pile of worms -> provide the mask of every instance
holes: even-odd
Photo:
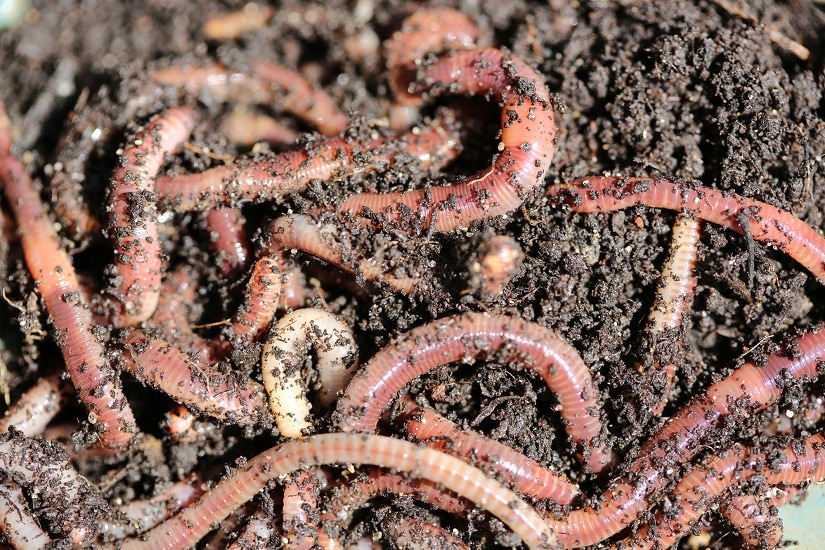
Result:
[[[37,378],[9,407],[0,427],[0,531],[15,549],[61,544],[110,548],[353,548],[390,547],[667,548],[712,522],[734,532],[745,545],[772,549],[783,542],[777,508],[825,477],[825,437],[778,428],[770,444],[755,446],[725,434],[780,402],[788,392],[817,381],[825,363],[825,332],[810,328],[763,358],[744,361],[674,407],[671,401],[679,371],[682,338],[693,304],[703,227],[714,225],[782,255],[825,284],[825,237],[793,214],[770,204],[688,181],[660,178],[596,175],[550,185],[548,176],[560,135],[557,101],[537,71],[509,50],[497,48],[470,17],[451,8],[416,11],[383,44],[389,102],[383,126],[366,128],[301,73],[261,59],[237,69],[220,63],[159,65],[150,73],[151,86],[182,99],[120,130],[94,119],[94,110],[74,117],[47,182],[32,177],[15,142],[20,131],[0,109],[0,182],[6,263],[24,265],[14,277],[34,305],[19,305],[22,333],[57,350]],[[517,238],[493,233],[461,270],[474,305],[418,322],[385,339],[365,336],[373,320],[363,318],[358,306],[379,295],[420,296],[438,269],[433,263],[411,261],[430,240],[490,226],[517,213],[528,199],[552,205],[574,217],[642,207],[676,212],[644,333],[645,357],[635,368],[644,384],[645,438],[631,448],[619,447],[605,392],[581,352],[550,326],[491,307],[522,271],[525,253]],[[564,472],[476,428],[497,404],[456,416],[447,405],[451,373],[468,371],[492,364],[542,391],[541,422],[556,427],[556,444],[566,455]],[[222,130],[236,145],[271,144],[232,159],[196,145],[204,101],[242,106]],[[101,206],[83,193],[84,167],[98,141],[119,139]],[[231,40],[266,23],[271,11],[265,8],[210,19],[202,31],[212,40]],[[492,126],[498,143],[486,166],[460,174],[462,152]],[[252,108],[272,104],[313,130],[305,136]],[[368,182],[413,169],[429,176],[388,189]],[[324,200],[326,190],[348,179],[369,183],[342,200]],[[96,484],[82,465],[104,465]],[[196,268],[195,256],[212,263],[208,278]],[[149,407],[131,398],[142,391],[152,396]],[[370,251],[355,244],[360,238],[376,242]]]

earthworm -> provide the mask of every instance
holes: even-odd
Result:
[[[190,266],[184,264],[176,267],[163,279],[158,304],[147,325],[157,333],[164,340],[175,343],[177,347],[197,357],[206,364],[212,364],[216,359],[215,346],[210,342],[194,332],[191,327],[188,308],[193,304],[198,296],[198,287],[194,280],[195,274]]]
[[[772,355],[762,367],[751,361],[738,368],[725,378],[708,387],[704,396],[698,396],[683,407],[641,447],[639,456],[630,463],[627,476],[617,481],[606,495],[598,510],[588,508],[572,511],[567,519],[544,518],[566,546],[589,546],[616,534],[637,518],[648,506],[648,500],[654,499],[668,483],[667,469],[689,461],[701,450],[703,438],[719,423],[721,418],[736,410],[760,411],[778,401],[787,380],[817,377],[820,361],[825,354],[825,332],[811,332],[795,341],[795,357],[790,358],[777,354]]]
[[[38,510],[40,519],[48,525],[51,531],[68,536],[78,545],[93,534],[106,506],[89,482],[72,467],[64,450],[57,445],[39,439],[29,438],[13,433],[0,434],[0,469],[13,479],[22,489],[26,490],[32,502],[32,508]]]
[[[309,550],[317,546],[318,534],[318,524],[320,517],[318,510],[319,487],[318,468],[309,468],[294,472],[287,476],[287,480],[284,487],[282,519],[283,536],[286,542],[285,547],[291,550]]]
[[[250,146],[261,141],[267,142],[271,144],[290,144],[295,142],[299,135],[296,131],[272,117],[259,113],[253,113],[241,107],[236,107],[222,123],[222,130],[229,142],[237,145]]]
[[[451,160],[457,153],[459,138],[457,132],[450,129],[454,126],[439,119],[434,124],[422,129],[414,129],[396,140],[380,137],[365,143],[349,138],[333,138],[309,143],[301,149],[283,152],[258,159],[241,159],[230,165],[216,167],[194,174],[162,176],[157,178],[155,187],[165,208],[177,211],[206,210],[227,206],[238,206],[244,202],[280,201],[284,196],[301,191],[313,180],[329,181],[353,174],[377,170],[410,159],[416,160],[421,167],[438,166]]]
[[[555,150],[557,133],[554,117],[554,108],[541,76],[519,59],[500,50],[487,48],[460,51],[442,57],[422,70],[415,88],[418,93],[484,95],[502,104],[500,145],[492,165],[460,183],[389,194],[362,193],[345,200],[339,207],[340,211],[371,219],[373,213],[396,222],[415,222],[439,232],[446,232],[479,221],[507,214],[519,206],[527,195],[542,184]]]
[[[269,547],[272,539],[278,532],[271,515],[259,508],[253,514],[249,519],[242,533],[226,550],[252,550]]]
[[[6,542],[13,548],[20,550],[33,550],[43,548],[53,541],[40,526],[36,518],[29,509],[29,505],[20,487],[7,478],[0,481],[0,529],[5,537]]]
[[[111,320],[116,327],[132,326],[148,319],[157,306],[162,274],[162,252],[157,230],[157,209],[155,204],[154,179],[166,155],[186,140],[194,125],[195,112],[187,107],[178,107],[158,116],[129,140],[121,155],[110,184],[107,203],[109,236],[115,241],[115,276],[108,291],[115,305]]]
[[[223,276],[232,279],[247,269],[252,256],[251,244],[244,225],[245,221],[239,209],[233,208],[220,208],[208,211],[205,215],[205,223],[209,238],[210,247],[215,254]]]
[[[655,524],[655,537],[648,536],[648,528],[641,529],[633,541],[635,547],[669,547],[685,534],[696,520],[714,503],[723,492],[757,474],[763,475],[769,485],[787,484],[792,485],[822,480],[825,475],[825,438],[818,434],[805,440],[804,444],[790,446],[782,451],[782,458],[769,457],[753,452],[741,445],[735,446],[723,456],[714,457],[711,465],[694,469],[678,483],[672,494],[672,500],[680,502],[680,513],[676,516]],[[797,456],[795,448],[804,450]]]
[[[123,339],[124,350],[120,355],[122,368],[144,382],[168,395],[199,414],[241,426],[252,426],[265,425],[270,422],[263,389],[258,383],[222,373],[213,367],[191,358],[177,348],[162,340],[146,335],[139,331],[134,331]]]
[[[375,429],[382,412],[397,393],[413,379],[439,366],[453,362],[479,358],[491,353],[503,355],[503,362],[515,362],[539,375],[557,399],[559,412],[568,435],[575,444],[584,463],[596,474],[613,462],[614,456],[603,437],[603,427],[599,415],[602,408],[598,391],[593,384],[589,371],[576,350],[552,331],[540,325],[514,317],[469,313],[462,315],[444,318],[419,327],[401,336],[380,351],[357,373],[338,402],[336,424],[344,431],[370,432]]]
[[[7,131],[0,130],[0,177],[8,203],[12,210],[18,227],[26,263],[48,311],[66,367],[79,398],[89,410],[89,421],[98,429],[102,444],[108,447],[122,447],[129,443],[136,431],[134,417],[123,393],[119,378],[104,356],[104,349],[93,330],[91,313],[70,259],[63,248],[32,181],[19,161],[8,153],[11,139]],[[0,105],[0,120],[6,117]]]
[[[284,257],[287,250],[295,250],[307,253],[350,273],[358,272],[368,282],[377,280],[390,286],[399,292],[406,294],[412,293],[420,281],[418,277],[402,276],[398,277],[385,271],[374,258],[363,258],[357,261],[356,267],[351,265],[343,258],[341,251],[342,246],[337,237],[337,228],[332,224],[320,226],[307,215],[294,214],[279,217],[272,222],[268,229],[270,248],[277,257]]]
[[[746,543],[752,546],[757,546],[761,544],[770,548],[776,548],[781,544],[783,536],[782,520],[778,516],[778,509],[799,494],[800,488],[792,487],[786,490],[781,490],[775,487],[768,487],[768,494],[759,496],[746,494],[731,499],[727,502],[722,503],[721,512],[730,525],[735,529]]]
[[[182,88],[193,94],[202,94],[207,91],[217,100],[240,99],[250,103],[275,104],[315,127],[323,134],[328,136],[340,133],[347,128],[348,119],[328,94],[296,72],[268,61],[257,61],[252,64],[252,77],[218,64],[213,64],[200,67],[172,67],[154,70],[151,77],[158,83]]]
[[[470,503],[422,479],[411,479],[402,475],[377,469],[372,469],[353,480],[332,490],[332,498],[326,499],[326,509],[321,517],[321,522],[324,527],[324,535],[330,531],[333,526],[347,527],[358,510],[374,498],[386,495],[407,495],[419,501],[452,514],[464,514],[473,507]]]
[[[681,336],[674,341],[672,337],[683,332],[684,319],[689,313],[697,280],[694,271],[696,265],[698,245],[701,234],[701,220],[680,214],[674,222],[669,253],[663,267],[659,286],[648,317],[646,336],[650,349],[652,372],[647,372],[648,378],[663,370],[665,375],[664,387],[659,390],[659,384],[653,383],[654,398],[658,397],[658,404],[653,410],[653,414],[660,415],[666,404],[677,366],[676,361],[680,354]],[[640,372],[645,374],[648,369],[640,365]]]
[[[438,54],[451,50],[469,49],[474,47],[479,37],[479,29],[467,15],[457,10],[449,8],[419,10],[404,19],[400,30],[395,32],[386,43],[386,56],[389,73],[388,83],[396,101],[403,105],[420,105],[423,101],[422,96],[410,89],[416,75],[417,67],[426,54]]]
[[[406,516],[396,513],[390,513],[384,517],[380,524],[382,531],[395,543],[397,548],[418,548],[422,550],[452,549],[459,550],[470,550],[470,546],[449,531],[424,519]]]
[[[351,366],[358,353],[352,331],[344,322],[331,313],[322,310],[308,308],[294,311],[281,318],[270,330],[264,342],[261,362],[263,383],[268,395],[271,409],[281,435],[292,438],[300,437],[313,426],[308,419],[311,407],[303,381],[302,368],[310,348],[315,349],[320,390],[317,398],[324,407],[328,407],[334,402],[339,391],[343,390],[355,371]]]
[[[439,484],[474,503],[495,516],[508,526],[532,549],[558,548],[556,537],[545,525],[539,514],[517,495],[480,471],[458,459],[429,448],[423,448],[408,442],[379,435],[333,433],[316,435],[284,443],[251,459],[207,493],[195,504],[145,534],[143,540],[132,540],[124,542],[123,549],[173,549],[191,546],[211,530],[213,525],[226,517],[236,508],[249,500],[271,481],[298,469],[327,464],[369,464],[392,468]]]
[[[274,15],[276,11],[272,7],[255,3],[247,3],[242,10],[234,11],[210,17],[202,24],[202,31],[205,37],[212,40],[229,40],[236,39],[248,32],[258,30],[264,27]]]
[[[470,281],[469,286],[474,289],[478,289],[483,299],[489,299],[501,294],[520,269],[524,254],[518,242],[508,235],[496,235],[481,243],[477,257],[469,264]]]
[[[202,482],[199,475],[194,474],[181,481],[170,485],[158,494],[148,499],[140,499],[118,506],[112,515],[113,519],[102,521],[99,527],[98,534],[109,540],[119,540],[150,529],[192,503],[203,493]]]
[[[813,274],[821,283],[825,283],[825,239],[812,228],[790,213],[769,204],[732,193],[706,187],[667,180],[648,178],[626,178],[613,176],[580,178],[569,183],[556,185],[548,189],[547,196],[562,196],[574,211],[586,213],[609,212],[639,205],[685,212],[697,218],[717,224],[741,234],[749,232],[753,239],[779,249],[791,257]],[[748,229],[742,226],[743,220],[748,220]]]
[[[62,408],[70,392],[69,385],[61,381],[58,374],[53,374],[41,378],[30,388],[7,410],[5,416],[0,422],[0,433],[7,433],[12,426],[19,432],[28,437],[32,437],[42,434],[48,424]]]
[[[571,483],[562,475],[552,471],[526,456],[494,440],[472,431],[463,430],[457,425],[430,408],[416,404],[410,397],[406,396],[401,400],[400,418],[408,434],[432,447],[476,463],[480,468],[492,470],[521,494],[538,499],[551,499],[560,504],[569,504],[580,492],[576,486]]]

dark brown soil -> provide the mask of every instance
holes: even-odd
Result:
[[[711,1],[532,2],[518,0],[495,2],[432,2],[459,8],[476,20],[492,42],[507,48],[542,73],[556,97],[561,135],[547,185],[587,175],[612,174],[684,178],[772,203],[820,229],[825,218],[825,100],[825,15],[805,0],[747,2],[755,20],[742,19]],[[0,32],[0,96],[17,131],[15,149],[46,190],[56,161],[82,163],[87,176],[83,193],[99,215],[106,182],[116,161],[115,151],[132,125],[173,104],[197,104],[202,116],[190,144],[229,156],[243,154],[220,136],[219,124],[231,105],[154,86],[146,77],[150,68],[216,59],[240,68],[261,57],[299,70],[325,88],[351,115],[354,136],[384,116],[389,95],[380,47],[355,58],[349,41],[388,38],[419,5],[415,1],[283,3],[267,26],[234,40],[206,41],[201,30],[205,17],[243,8],[244,2],[37,2],[19,27]],[[324,289],[316,300],[346,317],[356,327],[363,362],[393,336],[432,319],[463,311],[488,311],[519,316],[555,329],[580,351],[603,393],[610,433],[621,456],[631,456],[659,423],[641,403],[646,390],[634,366],[646,358],[640,339],[667,250],[674,213],[639,207],[608,215],[577,215],[536,193],[514,214],[455,234],[400,239],[395,235],[351,235],[352,253],[366,257],[379,249],[411,273],[423,273],[428,283],[409,297],[374,284],[359,296],[308,259],[302,259]],[[708,224],[702,240],[695,303],[681,349],[683,360],[666,414],[749,358],[764,359],[791,337],[825,321],[823,286],[785,255]],[[477,428],[582,482],[586,493],[599,494],[604,483],[581,472],[552,413],[552,398],[538,381],[492,364],[441,369],[414,387],[452,415],[472,421],[484,411]],[[167,479],[178,479],[193,468],[226,465],[275,444],[272,436],[213,428],[196,447],[169,443],[160,462],[138,457],[103,463],[80,459],[77,466],[112,499],[145,495]],[[6,295],[2,326],[12,401],[60,358],[51,339],[40,334],[47,326],[13,234],[7,229],[0,260]],[[208,254],[199,215],[181,215],[164,236],[172,263],[189,262],[202,270],[204,304],[198,322],[215,321],[235,309],[235,293],[221,282]],[[326,187],[320,183],[278,205],[251,206],[245,212],[253,230],[276,214],[338,203],[361,189],[385,191],[417,187],[430,176],[396,168],[381,176],[357,176]],[[527,254],[522,268],[502,295],[484,300],[467,272],[480,246],[495,234],[512,234]],[[819,431],[800,414],[821,391],[821,384],[800,384],[777,405],[726,430],[706,445],[715,450],[735,440],[762,445],[786,410],[795,410],[793,434]],[[163,396],[126,379],[127,394],[143,430],[160,436]],[[79,269],[98,278],[112,248],[97,238],[76,239],[68,227],[65,236]],[[494,127],[472,136],[450,174],[471,173],[488,163],[496,144]],[[388,499],[360,518],[360,532],[380,531],[383,518],[413,505]],[[736,537],[711,513],[701,525],[711,530],[714,548],[738,547]],[[218,162],[190,150],[178,155],[167,170],[193,171]],[[497,527],[482,519],[472,526],[468,543],[496,548],[510,539],[480,534]],[[812,52],[807,61],[771,39],[768,30],[804,45]],[[88,126],[114,127],[110,135],[88,151]],[[86,417],[78,406],[60,416],[64,422]],[[235,367],[254,371],[255,360],[235,357]],[[286,123],[303,132],[311,129],[286,116]],[[118,484],[105,481],[112,471],[122,472]]]

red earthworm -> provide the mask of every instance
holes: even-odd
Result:
[[[3,154],[11,140],[7,132],[0,131],[0,177],[8,203],[12,210],[18,227],[26,263],[49,313],[66,366],[78,396],[90,412],[88,420],[98,428],[102,444],[108,447],[122,447],[129,443],[136,431],[133,414],[123,394],[119,378],[104,356],[104,349],[92,329],[92,319],[88,304],[78,282],[74,268],[49,219],[39,195],[21,162],[9,154]],[[0,105],[0,120],[6,117]]]
[[[202,481],[199,475],[194,474],[181,481],[170,485],[158,494],[148,499],[140,499],[116,507],[111,519],[101,522],[97,533],[109,540],[119,540],[150,529],[173,515],[196,500],[205,491],[202,487]]]
[[[805,451],[798,456],[793,445],[784,450],[782,460],[751,452],[743,446],[736,445],[723,456],[714,457],[711,465],[694,469],[677,484],[671,499],[680,503],[680,512],[678,516],[656,523],[655,536],[649,537],[647,528],[641,529],[633,541],[633,547],[669,547],[685,534],[696,520],[712,505],[723,492],[757,474],[763,475],[769,485],[783,484],[796,485],[813,481],[821,481],[825,475],[825,438],[818,434],[807,439],[802,447]]]
[[[209,243],[224,277],[233,278],[247,270],[252,255],[251,244],[244,225],[245,221],[239,209],[233,208],[221,208],[208,211],[205,215],[206,230],[209,234]]]
[[[157,210],[155,204],[154,179],[166,155],[186,139],[194,126],[195,114],[190,108],[178,107],[154,118],[147,126],[132,137],[124,148],[112,178],[108,195],[109,235],[115,242],[115,267],[117,275],[109,291],[116,304],[112,313],[112,323],[119,327],[135,325],[148,319],[155,309],[159,296],[162,272],[162,252],[157,230]]]
[[[783,536],[783,529],[782,522],[778,515],[778,509],[798,495],[801,490],[797,487],[792,487],[786,490],[781,490],[775,487],[770,487],[766,495],[742,495],[722,503],[721,511],[726,520],[739,534],[746,543],[754,547],[761,545],[771,548],[776,548],[781,544]]]
[[[673,341],[673,335],[681,333],[684,320],[689,313],[697,280],[694,271],[696,265],[698,245],[701,234],[701,220],[680,214],[674,222],[670,250],[662,270],[660,283],[649,314],[646,335],[649,342],[653,373],[664,371],[665,377],[664,387],[660,390],[657,386],[653,391],[658,397],[658,404],[653,410],[653,414],[660,415],[665,407],[676,369],[676,358],[680,356],[681,336]],[[644,373],[647,369],[640,365],[640,372]]]
[[[197,434],[194,429],[197,417],[193,414],[185,406],[177,405],[166,413],[166,424],[168,433],[174,440],[179,442],[190,443],[197,440]]]
[[[820,360],[825,354],[825,332],[807,334],[796,341],[794,358],[789,358],[776,354],[771,356],[763,367],[750,362],[738,368],[722,380],[709,386],[704,396],[697,397],[682,408],[642,446],[638,457],[630,463],[627,476],[617,481],[606,495],[598,510],[587,508],[572,511],[567,519],[559,520],[547,516],[546,521],[566,546],[590,546],[616,534],[637,518],[648,506],[648,500],[654,500],[669,481],[666,471],[690,460],[700,451],[703,438],[716,426],[721,418],[735,410],[746,409],[755,413],[776,402],[782,394],[782,388],[788,379],[812,378],[818,376]]]
[[[354,372],[352,364],[357,356],[357,350],[352,331],[348,325],[331,313],[317,309],[308,308],[294,311],[284,316],[273,325],[264,342],[261,364],[263,383],[269,397],[270,407],[281,435],[291,438],[300,437],[312,428],[312,423],[309,419],[311,405],[306,395],[307,391],[303,382],[302,368],[309,349],[314,347],[320,384],[318,399],[326,408],[333,403],[339,391],[343,390]]]
[[[59,375],[53,374],[41,378],[18,399],[6,412],[5,416],[0,422],[0,433],[5,433],[13,426],[16,430],[28,437],[33,437],[42,434],[46,427],[62,408],[71,390],[68,384],[61,381]]]
[[[240,145],[250,146],[258,142],[263,141],[273,144],[288,144],[295,143],[299,135],[296,131],[272,117],[259,113],[253,113],[238,107],[223,121],[222,130],[229,142]]]
[[[216,40],[230,40],[239,38],[245,33],[263,28],[275,14],[275,9],[267,5],[262,6],[255,3],[249,3],[241,10],[225,13],[208,18],[202,25],[202,32],[207,39]]]
[[[20,487],[9,479],[3,479],[0,483],[0,529],[5,537],[5,541],[13,548],[20,550],[32,550],[44,548],[52,541],[50,537],[40,526],[34,514],[30,511],[28,502]]]
[[[430,408],[416,404],[410,397],[404,397],[401,402],[400,417],[408,434],[432,447],[476,463],[484,470],[492,470],[521,494],[538,499],[551,499],[560,504],[569,504],[580,492],[577,487],[561,475],[501,443],[475,432],[463,430],[457,425]]]
[[[443,528],[433,524],[424,519],[406,516],[396,513],[390,513],[384,517],[380,525],[386,536],[395,542],[397,548],[418,548],[422,550],[436,550],[441,549],[470,550],[470,546],[459,538]]]
[[[359,259],[355,268],[345,261],[341,252],[342,245],[337,239],[337,228],[333,225],[318,226],[309,216],[294,214],[279,217],[270,224],[268,231],[271,243],[270,248],[277,253],[278,257],[283,257],[287,250],[295,250],[307,253],[350,273],[358,272],[367,281],[377,280],[390,286],[399,292],[406,294],[413,292],[419,282],[419,278],[406,276],[398,277],[385,272],[384,268],[373,258]]]
[[[152,78],[158,83],[182,88],[190,93],[199,94],[208,91],[216,100],[240,99],[252,103],[275,104],[317,128],[323,135],[330,136],[340,133],[347,128],[348,122],[347,116],[342,112],[328,94],[293,70],[265,61],[257,61],[252,64],[253,76],[249,76],[218,64],[207,65],[200,67],[171,67],[153,71]]]
[[[574,211],[586,213],[609,212],[639,205],[685,212],[697,218],[717,224],[741,234],[747,231],[753,239],[779,249],[794,259],[814,275],[820,282],[825,283],[825,239],[812,228],[793,215],[770,204],[711,188],[667,180],[647,178],[627,178],[611,176],[581,178],[569,183],[553,186],[547,191],[548,196],[563,196]],[[741,224],[746,220],[749,227],[745,229]]]
[[[520,269],[524,254],[518,242],[508,235],[496,235],[481,243],[479,247],[478,256],[469,264],[470,280],[470,288],[478,289],[483,299],[489,299],[501,294]]]
[[[387,467],[438,483],[488,511],[512,529],[532,549],[557,548],[556,536],[546,526],[535,510],[525,503],[520,497],[480,471],[458,459],[426,447],[422,448],[406,441],[376,435],[335,433],[315,435],[284,443],[251,459],[207,493],[195,504],[145,534],[143,540],[126,540],[122,550],[143,549],[173,549],[191,546],[211,530],[212,526],[226,517],[236,508],[249,500],[271,481],[298,469],[327,464],[369,464]]]
[[[158,389],[199,414],[243,426],[268,425],[271,421],[267,409],[263,387],[251,380],[243,380],[233,375],[227,375],[210,366],[191,358],[175,347],[162,340],[153,338],[138,331],[134,331],[123,340],[124,350],[120,355],[122,368],[146,383]]]
[[[310,468],[289,474],[284,488],[282,518],[283,536],[285,540],[285,548],[292,550],[309,550],[317,546],[318,534],[318,524],[320,517],[318,510],[319,482],[317,468]]]
[[[177,347],[197,357],[206,364],[211,364],[216,360],[215,345],[193,332],[190,323],[188,308],[198,298],[198,290],[194,279],[195,275],[191,267],[184,265],[179,265],[163,279],[157,308],[147,323],[148,327],[152,328],[160,338],[170,342],[175,342]]]
[[[554,109],[542,77],[519,59],[497,49],[473,49],[446,55],[422,70],[416,90],[433,94],[481,94],[494,99],[502,104],[500,148],[491,165],[461,183],[390,194],[362,193],[346,200],[340,206],[341,211],[372,219],[373,213],[394,221],[415,221],[440,232],[447,232],[455,228],[509,213],[519,206],[527,195],[542,184],[555,150],[557,132],[554,117]]]
[[[279,533],[272,516],[259,508],[253,514],[249,519],[242,533],[226,550],[251,550],[271,547],[273,537]]]
[[[418,10],[402,21],[402,26],[386,43],[387,66],[389,71],[388,83],[396,101],[403,105],[420,105],[423,101],[420,94],[414,92],[410,89],[416,74],[417,66],[426,54],[438,54],[451,50],[469,49],[474,47],[479,37],[479,29],[467,15],[457,10],[449,8]]]
[[[613,462],[614,456],[603,437],[603,426],[599,416],[602,408],[598,391],[593,384],[589,371],[577,351],[554,332],[540,325],[514,317],[470,313],[441,319],[417,328],[401,336],[380,351],[357,373],[338,402],[336,424],[344,431],[368,432],[374,430],[382,412],[398,392],[413,379],[441,365],[478,358],[494,352],[502,355],[505,362],[515,362],[539,375],[557,399],[559,412],[568,435],[582,454],[582,460],[594,472],[599,472]]]
[[[402,475],[373,468],[358,478],[332,490],[332,497],[326,500],[326,509],[320,518],[325,532],[332,532],[333,524],[344,527],[349,525],[357,511],[374,498],[385,495],[406,495],[431,506],[452,514],[465,514],[473,507],[470,503],[422,479],[411,479]]]
[[[1,434],[0,439],[0,471],[4,472],[25,490],[30,489],[29,496],[33,501],[32,507],[37,509],[41,520],[48,524],[51,531],[70,537],[75,544],[80,544],[93,534],[106,504],[85,478],[72,467],[64,450],[57,445],[39,439],[29,438],[16,434]]]
[[[310,143],[302,149],[284,152],[259,159],[241,159],[230,165],[216,167],[194,174],[162,176],[157,178],[155,188],[165,206],[176,211],[206,210],[227,206],[238,206],[243,202],[277,201],[286,195],[303,190],[313,180],[328,181],[348,175],[375,170],[412,158],[425,168],[445,164],[457,154],[459,139],[457,132],[451,129],[454,125],[439,120],[424,129],[414,129],[396,140],[380,137],[364,143],[348,138],[334,138]]]

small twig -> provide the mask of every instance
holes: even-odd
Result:
[[[735,4],[728,0],[710,0],[715,4],[730,14],[735,16],[747,22],[763,29],[770,40],[777,45],[795,55],[803,61],[807,61],[810,56],[810,50],[805,46],[781,33],[772,27],[762,24],[749,8]]]

